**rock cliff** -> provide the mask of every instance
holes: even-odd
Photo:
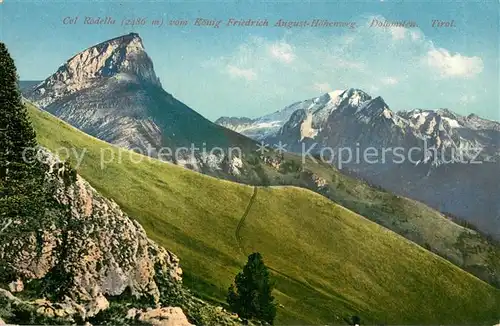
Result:
[[[41,106],[48,106],[62,97],[70,95],[93,86],[99,80],[103,78],[111,78],[127,80],[134,80],[137,82],[145,83],[161,87],[160,82],[154,71],[153,64],[151,60],[145,51],[142,41],[138,34],[130,33],[93,46],[75,55],[62,65],[59,68],[54,74],[38,85],[33,93],[33,97],[40,100]]]
[[[32,314],[31,320],[35,323],[55,322],[74,323],[89,321],[97,323],[106,322],[116,323],[116,314],[124,321],[160,325],[190,325],[190,321],[216,323],[227,320],[229,324],[239,324],[238,318],[193,297],[190,292],[182,287],[182,273],[177,256],[149,239],[141,225],[126,215],[116,203],[102,196],[66,163],[61,161],[45,149],[41,149],[38,156],[46,168],[46,186],[52,196],[47,214],[48,223],[40,230],[22,228],[24,218],[11,219],[0,228],[1,232],[11,232],[18,235],[9,243],[0,243],[0,317],[9,322],[17,322],[20,315]]]

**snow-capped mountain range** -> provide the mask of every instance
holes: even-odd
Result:
[[[290,105],[279,111],[256,119],[240,118],[219,118],[216,123],[268,144],[286,144],[285,150],[303,154],[333,153],[333,156],[323,157],[349,173],[392,191],[424,202],[435,208],[467,220],[483,230],[500,238],[500,154],[500,123],[484,119],[472,114],[465,116],[457,114],[447,109],[431,110],[418,109],[399,112],[393,112],[381,97],[373,97],[361,90],[352,88],[332,92]],[[378,150],[376,157],[368,162],[364,159],[363,154],[369,147]],[[399,148],[404,160],[397,160],[395,148]],[[352,159],[344,149],[350,149]]]
[[[317,143],[319,149],[325,146],[336,148],[343,146],[350,146],[358,144],[362,147],[373,146],[381,147],[392,146],[402,146],[408,148],[415,146],[423,147],[425,141],[427,149],[450,154],[452,149],[465,155],[464,159],[471,160],[475,158],[474,148],[480,152],[477,159],[494,162],[500,158],[500,123],[480,118],[474,114],[463,116],[446,109],[432,110],[419,110],[393,112],[381,97],[373,98],[362,90],[356,89],[332,91],[321,96],[292,104],[279,111],[256,119],[222,117],[215,122],[259,141],[273,142],[280,141],[287,144],[292,151],[300,152],[302,142]],[[423,157],[421,162],[430,161],[435,165],[451,162],[452,156],[447,157],[437,157],[431,161],[430,157]]]
[[[290,118],[295,111],[302,109],[310,110],[316,108],[318,108],[326,103],[325,100],[336,97],[340,91],[336,91],[331,93],[325,94],[322,98],[323,102],[318,98],[294,103],[280,110],[255,119],[231,117],[222,117],[215,121],[215,123],[243,134],[249,137],[260,141],[264,139],[275,135],[280,129]]]

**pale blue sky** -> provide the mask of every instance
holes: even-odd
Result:
[[[270,1],[247,4],[225,1],[182,2],[98,1],[23,1],[5,0],[0,6],[0,39],[7,44],[16,62],[22,80],[45,79],[72,55],[94,44],[132,31],[140,34],[165,90],[211,120],[223,115],[254,117],[280,109],[294,102],[317,96],[327,91],[352,87],[361,88],[373,96],[381,95],[392,109],[428,108],[433,109],[446,107],[463,114],[473,113],[499,121],[499,6],[498,1],[335,1]],[[192,22],[197,18],[218,19],[268,19],[272,26],[277,19],[295,20],[328,19],[334,21],[356,21],[358,27],[354,29],[328,28],[233,27],[205,28],[190,25],[185,27],[119,26],[124,17],[155,19],[186,19]],[[369,28],[372,18],[383,20],[414,20],[419,28]],[[116,21],[116,25],[99,26],[85,25],[81,22],[85,16],[112,16]],[[432,19],[454,20],[456,27],[439,29],[431,26]],[[68,16],[81,16],[77,25],[63,25],[62,20]]]

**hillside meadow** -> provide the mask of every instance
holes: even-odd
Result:
[[[343,323],[354,314],[360,316],[364,324],[492,324],[500,319],[500,291],[443,259],[389,230],[311,191],[293,187],[254,187],[217,179],[120,149],[89,136],[48,114],[30,106],[29,110],[40,144],[57,153],[67,147],[71,162],[77,162],[77,156],[85,150],[82,163],[77,171],[105,196],[116,201],[124,211],[143,225],[149,237],[179,256],[184,273],[184,283],[195,293],[205,299],[224,304],[227,289],[251,252],[260,251],[271,269],[276,283],[275,296],[279,305],[276,324],[308,324]],[[100,158],[102,151],[120,158],[101,167]]]

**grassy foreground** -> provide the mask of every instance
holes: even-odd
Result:
[[[142,224],[151,238],[178,255],[185,273],[185,283],[200,296],[222,302],[230,283],[250,252],[260,251],[269,266],[275,271],[276,287],[275,296],[280,304],[276,324],[307,324],[344,323],[343,319],[358,314],[366,324],[382,323],[393,324],[480,324],[496,323],[500,318],[500,291],[396,234],[310,191],[292,187],[274,188],[259,188],[253,200],[254,188],[209,177],[169,164],[150,159],[119,149],[87,135],[48,114],[31,107],[30,113],[41,144],[65,158],[63,148],[68,149],[73,161],[85,150],[83,163],[78,169],[79,173],[104,195],[115,200],[123,210]],[[101,154],[109,160],[113,154],[115,159],[101,168]],[[247,214],[243,223],[238,226],[248,206]]]

